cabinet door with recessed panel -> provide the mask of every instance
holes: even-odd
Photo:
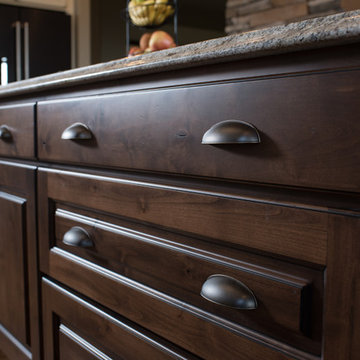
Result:
[[[19,360],[32,358],[37,359],[37,350],[33,353],[37,343],[37,325],[35,320],[38,316],[36,301],[37,296],[36,253],[35,200],[35,167],[0,161],[0,347],[9,359],[15,359]]]

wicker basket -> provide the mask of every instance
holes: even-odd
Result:
[[[174,8],[172,4],[167,1],[159,2],[159,1],[151,3],[150,4],[151,0],[147,0],[145,4],[135,5],[130,1],[128,8],[128,13],[131,20],[135,25],[140,26],[158,26],[162,24],[168,17],[174,14]]]

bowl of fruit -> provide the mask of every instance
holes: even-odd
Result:
[[[174,14],[174,7],[171,1],[167,0],[131,0],[128,5],[128,13],[131,20],[133,24],[144,27],[149,26],[158,26],[162,24],[168,17]]]
[[[141,37],[138,46],[132,46],[128,54],[129,57],[140,55],[156,51],[169,49],[177,46],[172,36],[164,31],[158,30],[151,33],[144,33]]]

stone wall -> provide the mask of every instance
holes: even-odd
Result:
[[[272,25],[280,25],[309,18],[333,14],[342,10],[341,4],[341,0],[227,0],[226,9],[226,27],[225,31],[229,34],[247,31]]]

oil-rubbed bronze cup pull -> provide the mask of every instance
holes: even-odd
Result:
[[[63,237],[63,243],[67,245],[85,248],[89,248],[94,246],[93,242],[90,236],[87,231],[80,227],[76,226],[75,226],[65,233]]]
[[[202,144],[214,145],[229,144],[247,144],[251,143],[253,144],[261,142],[260,136],[258,130],[251,124],[243,121],[237,120],[225,120],[214,125],[208,130],[204,133],[202,140]]]
[[[5,140],[10,140],[12,137],[12,135],[9,129],[6,125],[1,125],[0,128],[0,139]]]
[[[81,123],[74,123],[74,124],[70,126],[64,130],[61,136],[61,139],[68,140],[85,140],[92,139],[93,135],[89,128],[85,125]]]
[[[217,274],[215,275],[211,275],[204,283],[201,290],[201,296],[208,300],[217,304],[238,309],[248,310],[257,308],[257,301],[252,291],[244,284],[238,280],[228,276]]]

